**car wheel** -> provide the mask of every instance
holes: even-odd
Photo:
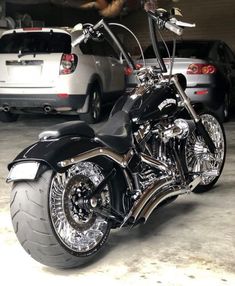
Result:
[[[228,121],[230,116],[230,101],[229,94],[225,94],[224,101],[217,110],[218,111],[213,111],[215,112],[222,123]]]
[[[229,115],[230,101],[229,96],[227,93],[225,96],[223,107],[223,112],[224,120],[226,123],[229,119]]]
[[[14,114],[10,112],[6,112],[2,111],[0,113],[0,121],[5,122],[13,122],[17,121],[17,120],[19,116],[18,114]]]
[[[96,123],[100,121],[101,115],[101,92],[100,87],[96,84],[94,84],[91,88],[89,94],[89,108],[88,113],[82,114],[80,114],[80,119],[90,124]]]

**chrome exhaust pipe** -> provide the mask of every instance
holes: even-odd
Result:
[[[152,167],[159,169],[161,171],[168,173],[170,173],[170,170],[168,165],[163,162],[160,161],[143,153],[141,153],[140,157],[142,162],[143,162],[151,166]]]
[[[129,213],[125,218],[121,226],[119,227],[122,227],[129,219],[131,223],[135,223],[141,212],[144,208],[147,203],[154,197],[155,197],[157,193],[166,188],[170,188],[173,184],[175,182],[171,179],[167,178],[163,178],[156,182],[155,182],[153,186],[151,187],[146,188],[144,192],[142,194],[139,200],[135,202],[135,203]]]
[[[132,224],[140,220],[145,223],[151,214],[157,206],[165,200],[172,197],[192,192],[201,182],[201,178],[202,177],[198,176],[189,184],[188,188],[183,188],[174,185],[175,181],[168,178],[164,178],[156,182],[153,187],[149,188],[145,190],[140,198],[134,205],[127,216],[125,218],[121,226],[122,227],[129,219]]]
[[[165,200],[172,197],[185,194],[185,193],[189,193],[193,191],[201,182],[201,178],[202,177],[198,176],[189,184],[188,188],[182,188],[178,186],[173,186],[175,187],[166,190],[165,189],[163,193],[161,192],[160,192],[152,199],[148,202],[142,210],[138,217],[138,219],[142,219],[144,223],[145,223],[151,214],[157,206],[158,206]]]
[[[44,111],[47,113],[51,112],[52,111],[52,107],[49,105],[45,105],[44,107]]]
[[[189,191],[186,189],[181,189],[179,186],[175,187],[176,188],[166,190],[163,194],[160,194],[158,195],[154,198],[147,204],[146,205],[141,212],[138,217],[137,220],[141,219],[144,224],[148,219],[151,214],[156,208],[158,206],[165,200],[169,198],[187,193]]]

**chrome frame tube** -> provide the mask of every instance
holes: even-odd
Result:
[[[74,164],[93,158],[99,156],[104,156],[110,158],[124,168],[126,167],[129,161],[132,157],[133,155],[133,151],[131,150],[127,153],[123,155],[120,155],[114,152],[108,148],[95,148],[93,149],[88,151],[80,154],[79,155],[72,158],[67,159],[57,163],[58,166],[61,167],[67,167]]]

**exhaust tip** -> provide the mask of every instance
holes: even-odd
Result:
[[[45,105],[44,108],[45,113],[50,113],[52,111],[52,107],[49,105]]]
[[[3,106],[2,110],[5,112],[9,112],[10,111],[10,107],[8,105],[4,105],[6,106]]]

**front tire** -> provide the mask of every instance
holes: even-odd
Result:
[[[20,243],[27,252],[37,261],[45,265],[58,268],[73,268],[88,262],[95,256],[107,240],[111,226],[110,221],[106,218],[85,207],[85,201],[81,200],[87,192],[91,193],[104,177],[99,166],[89,162],[84,162],[73,166],[64,174],[56,174],[50,170],[45,171],[37,181],[25,181],[14,183],[11,195],[11,214],[14,230]],[[102,200],[101,205],[110,205],[110,190],[107,185],[102,193]]]
[[[201,176],[201,182],[192,192],[199,193],[209,191],[215,184],[218,180],[221,174],[223,169],[226,156],[226,139],[223,125],[216,116],[209,112],[204,112],[200,114],[200,116],[203,124],[210,137],[211,137],[216,147],[215,154],[210,153],[209,149],[201,135],[196,131],[192,132],[186,140],[184,148],[184,156],[185,164],[189,174],[190,182],[194,178],[199,175]]]

